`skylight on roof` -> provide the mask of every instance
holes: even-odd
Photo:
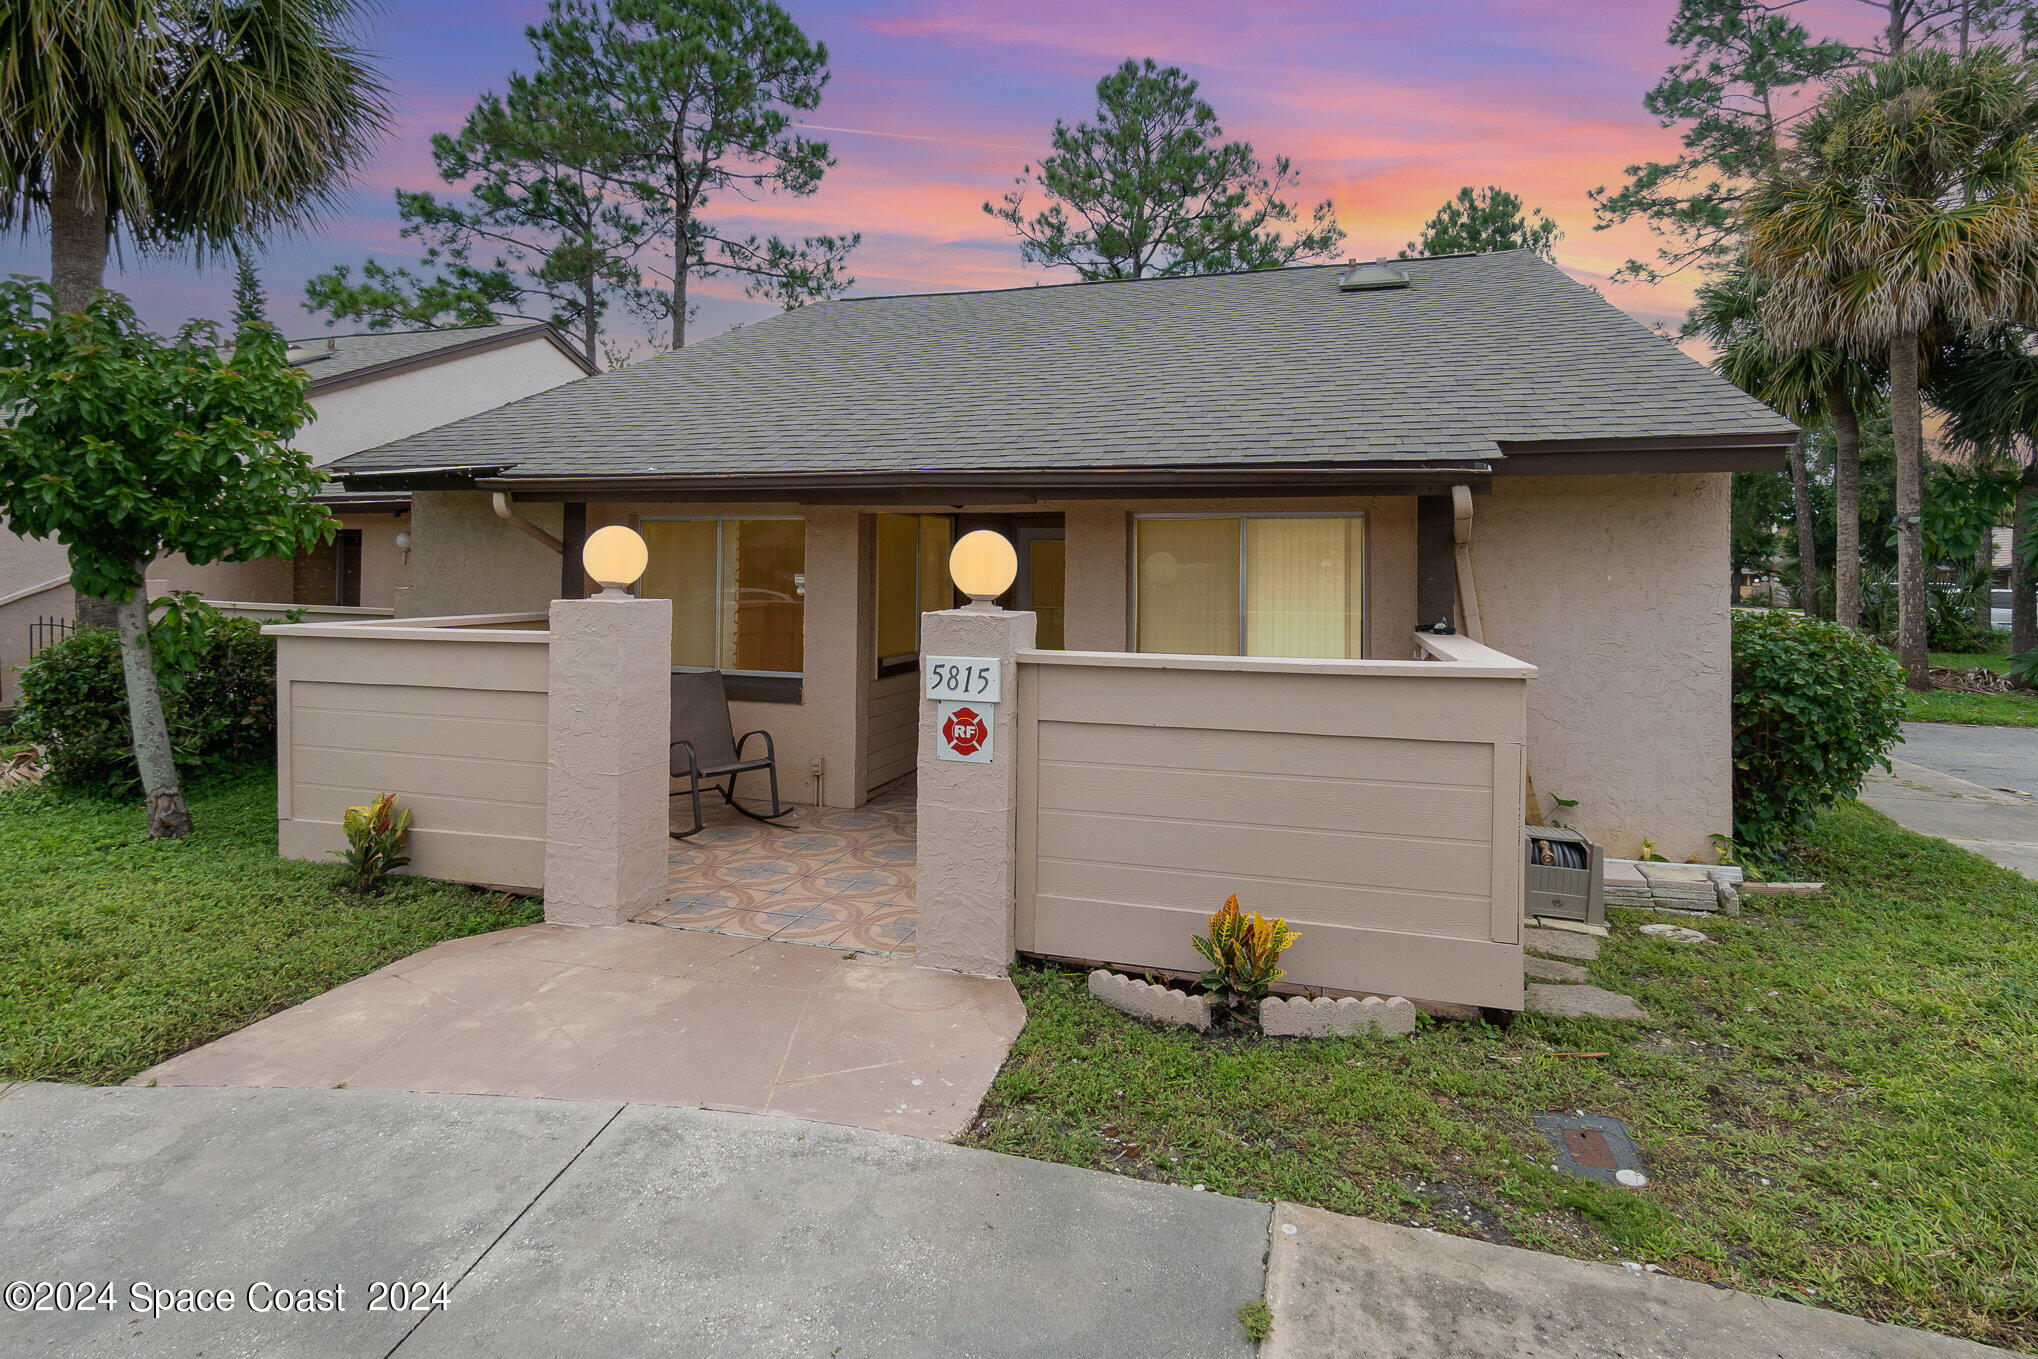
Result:
[[[1365,291],[1404,288],[1410,285],[1410,277],[1406,272],[1383,260],[1360,264],[1355,263],[1339,276],[1338,285],[1340,291]]]

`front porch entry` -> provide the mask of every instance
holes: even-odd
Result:
[[[687,839],[670,842],[667,902],[636,917],[640,923],[871,953],[906,955],[915,953],[916,815],[915,780],[909,776],[855,810],[803,805],[787,822],[766,825],[744,817],[714,798],[703,802],[705,829]]]

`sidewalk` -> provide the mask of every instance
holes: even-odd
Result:
[[[2038,729],[1910,723],[1904,726],[1905,742],[1892,752],[1892,772],[1873,771],[1863,786],[1859,799],[1912,831],[1941,838],[2037,880],[2038,877]]]
[[[775,1117],[611,1103],[302,1089],[0,1087],[0,1280],[104,1280],[114,1309],[90,1315],[0,1311],[0,1351],[10,1355],[500,1356],[505,1359],[624,1355],[867,1357],[1109,1356],[1114,1359],[1250,1356],[1236,1309],[1266,1294],[1275,1324],[1262,1355],[1482,1359],[1664,1354],[1703,1359],[1786,1354],[1795,1359],[1974,1359],[2000,1351],[1681,1281],[1363,1221],[1282,1203],[1273,1206],[888,1134]],[[149,1316],[132,1310],[136,1283],[162,1291],[228,1289],[236,1309]],[[447,1287],[442,1310],[370,1311],[377,1280]],[[322,1291],[342,1311],[278,1312],[258,1285]]]

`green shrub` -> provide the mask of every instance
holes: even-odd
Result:
[[[1902,669],[1884,646],[1839,624],[1784,613],[1735,612],[1732,624],[1733,688],[1734,838],[1744,851],[1760,858],[1774,858],[1825,806],[1855,793],[1871,766],[1889,767],[1886,752],[1899,738],[1905,703]]]
[[[350,845],[346,851],[336,851],[353,875],[352,883],[356,891],[365,894],[379,893],[386,888],[390,874],[412,862],[403,852],[412,822],[411,810],[400,807],[395,794],[383,792],[370,804],[346,808],[341,827]]]
[[[168,727],[180,773],[186,782],[273,762],[276,718],[274,641],[262,636],[259,621],[228,617],[193,603],[170,606],[151,626]],[[49,781],[60,786],[119,795],[139,787],[129,725],[125,684],[116,634],[107,630],[84,630],[42,651],[20,671],[20,701],[14,737],[41,745],[46,753]]]

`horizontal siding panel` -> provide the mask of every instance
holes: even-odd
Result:
[[[1041,721],[1039,725],[1039,757],[1043,762],[1076,760],[1107,764],[1137,764],[1145,768],[1241,772],[1268,771],[1304,776],[1360,779],[1423,786],[1491,787],[1492,757],[1488,745],[1461,741],[1423,741],[1386,737],[1325,738],[1314,733],[1184,729]]]
[[[510,718],[544,724],[547,719],[548,699],[545,691],[481,689],[469,690],[375,682],[332,682],[316,680],[297,680],[289,687],[293,711],[312,709],[380,715],[395,714],[455,718],[477,717]]]
[[[1227,896],[1237,893],[1244,909],[1286,918],[1299,930],[1312,927],[1394,930],[1461,938],[1488,938],[1488,902],[1484,895],[1402,890],[1347,883],[1317,883],[1284,876],[1254,876],[1234,870],[1144,866],[1044,858],[1037,859],[1036,889],[1040,894],[1130,905],[1196,909],[1207,915],[1220,907]]]
[[[292,820],[341,821],[348,806],[365,804],[382,791],[394,792],[413,812],[415,828],[441,832],[457,832],[545,839],[546,807],[542,800],[535,803],[487,797],[481,789],[465,794],[436,793],[383,783],[368,786],[320,784],[292,777]]]
[[[543,762],[546,758],[546,723],[542,711],[537,718],[497,719],[478,716],[463,718],[395,713],[383,714],[296,708],[292,715],[291,739],[295,748],[347,748],[367,751],[451,757],[485,756],[499,759]]]
[[[1119,813],[1136,812],[1150,817],[1278,828],[1312,829],[1483,842],[1491,831],[1491,789],[1391,784],[1274,772],[1264,773],[1224,772],[1041,760],[1038,797],[1042,811]]]
[[[360,788],[365,790],[408,789],[412,795],[470,797],[483,793],[489,799],[544,807],[549,772],[541,745],[534,760],[366,750],[353,748],[315,746],[299,741],[292,776],[301,784]]]
[[[1203,970],[1188,940],[1234,891],[1248,909],[1288,918],[1302,938],[1282,959],[1292,984],[1511,1008],[1522,1004],[1519,817],[1526,689],[1519,677],[1361,673],[1308,674],[1276,669],[1146,668],[1101,663],[1020,666],[1020,947],[1028,952],[1124,966]]]
[[[416,686],[484,691],[506,690],[545,693],[549,688],[549,644],[484,640],[442,641],[384,638],[288,638],[278,647],[279,680]]]
[[[1062,859],[1153,868],[1242,873],[1320,884],[1339,883],[1487,897],[1492,882],[1488,842],[1427,841],[1350,833],[1173,821],[1144,816],[1051,811],[1043,806],[1038,815],[1038,853],[1041,860]]]
[[[1036,665],[1040,722],[1078,721],[1133,726],[1306,733],[1333,736],[1382,736],[1423,740],[1492,742],[1519,724],[1526,682],[1447,678],[1326,676],[1212,671],[1166,671]]]
[[[912,771],[918,761],[919,675],[915,672],[877,681],[866,696],[864,749],[866,753],[865,792],[870,792]]]
[[[545,847],[543,838],[441,832],[429,829],[414,829],[408,848],[413,863],[399,873],[481,885],[535,891],[543,888]],[[337,822],[292,820],[279,827],[279,853],[282,857],[331,863],[335,852],[346,847],[345,835]]]
[[[1282,957],[1284,987],[1314,987],[1405,996],[1415,999],[1520,1009],[1525,995],[1520,946],[1388,929],[1309,929]],[[1130,968],[1153,967],[1201,973],[1207,966],[1189,943],[1190,935],[1205,933],[1207,912],[1200,909],[1171,909],[1062,897],[1043,892],[1036,898],[1037,952]]]

